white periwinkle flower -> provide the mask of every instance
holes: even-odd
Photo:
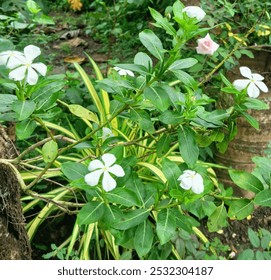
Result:
[[[128,75],[134,77],[134,73],[132,71],[124,69],[117,67],[113,67],[113,69],[114,69],[120,74],[118,75],[124,76]]]
[[[0,53],[0,65],[5,65],[7,68],[11,69],[15,68],[19,66],[23,63],[24,59],[24,57],[23,53],[16,51],[5,51]]]
[[[197,194],[199,194],[203,192],[204,191],[204,187],[203,180],[202,176],[194,171],[190,170],[185,170],[182,175],[181,174],[177,181],[180,181],[180,187],[181,187],[186,190],[192,189],[193,192]]]
[[[103,189],[108,192],[109,191],[110,191],[116,187],[116,183],[115,179],[109,174],[111,173],[118,177],[123,177],[125,174],[123,169],[120,165],[116,164],[114,164],[116,160],[116,157],[112,154],[107,154],[109,153],[102,155],[102,161],[96,159],[90,162],[90,163],[87,170],[92,171],[84,177],[86,183],[91,186],[95,186],[97,185],[102,174],[103,174],[102,185]]]
[[[28,46],[24,48],[24,56],[20,66],[9,73],[9,78],[14,80],[16,81],[20,81],[26,78],[26,82],[31,85],[33,85],[37,83],[38,79],[38,73],[42,75],[43,76],[45,76],[47,71],[47,67],[45,64],[41,63],[33,63],[33,60],[41,54],[40,48],[39,48],[33,45],[28,45]]]
[[[114,137],[114,135],[112,131],[108,128],[107,127],[103,127],[102,130],[102,139],[103,141],[107,139],[107,138]]]
[[[247,94],[252,98],[256,98],[260,95],[260,90],[264,92],[268,92],[268,89],[264,82],[263,83],[264,77],[259,74],[255,73],[252,73],[250,69],[244,66],[239,68],[242,75],[243,76],[248,79],[238,79],[233,82],[234,87],[238,90],[242,90],[246,88],[247,88]]]
[[[185,12],[189,18],[195,18],[198,20],[196,21],[201,21],[205,16],[206,14],[200,7],[196,6],[189,6],[185,7],[182,11],[183,12]]]

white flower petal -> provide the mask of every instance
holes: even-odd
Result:
[[[33,45],[29,45],[24,48],[24,54],[27,60],[32,61],[41,54],[40,48],[37,47]]]
[[[250,69],[248,67],[244,66],[243,66],[239,68],[240,70],[241,75],[249,79],[253,78],[252,77],[252,74]]]
[[[268,89],[265,83],[260,81],[256,81],[258,82],[255,82],[256,86],[260,88],[260,90],[266,93],[267,91],[268,93]]]
[[[237,79],[239,80],[235,80],[233,83],[233,86],[238,90],[240,91],[246,88],[251,81],[247,79]]]
[[[104,154],[102,157],[102,159],[106,167],[110,167],[111,166],[115,163],[116,159],[116,157],[112,154],[106,153],[108,154]]]
[[[252,79],[255,81],[260,81],[264,80],[264,77],[262,75],[255,73],[256,74],[252,74]]]
[[[108,192],[109,191],[110,191],[116,187],[116,182],[106,170],[104,173],[104,174],[102,182],[102,186],[104,190]]]
[[[185,7],[182,11],[182,12],[186,12],[187,16],[191,18],[195,18],[199,21],[200,21],[204,18],[206,14],[200,7],[196,6],[189,6]]]
[[[120,165],[116,164],[114,164],[114,165],[108,168],[108,172],[112,173],[118,177],[122,177],[125,176],[125,173],[123,169]]]
[[[27,67],[26,66],[23,66],[19,67],[13,70],[9,73],[9,78],[12,79],[16,81],[20,81],[24,79],[25,77]]]
[[[91,171],[98,169],[100,169],[104,168],[104,164],[99,160],[95,160],[97,159],[94,160],[89,163],[88,170]]]
[[[259,96],[260,92],[259,88],[252,82],[251,82],[247,89],[247,91],[248,95],[252,98],[257,98]]]
[[[35,69],[37,72],[43,76],[45,76],[47,71],[47,66],[45,64],[41,63],[34,63],[30,65],[32,66],[31,67]]]
[[[185,184],[184,180],[183,182],[182,180],[180,184],[181,188],[182,188],[186,190],[187,190],[191,189],[191,185],[192,187],[191,182],[187,182],[190,184]]]
[[[199,194],[203,192],[204,190],[204,188],[203,179],[201,175],[197,173],[194,177],[193,179],[192,190],[194,193]]]
[[[86,175],[85,175],[84,179],[87,184],[91,186],[96,186],[98,184],[101,174],[102,176],[103,170],[99,169],[99,170],[94,171]]]
[[[26,80],[28,84],[29,83],[31,85],[35,85],[37,83],[38,79],[38,75],[36,71],[30,66],[30,68],[29,66],[27,72],[27,76]]]

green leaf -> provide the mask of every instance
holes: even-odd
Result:
[[[160,40],[151,29],[147,29],[139,33],[139,38],[141,42],[153,56],[162,61],[164,57],[164,53],[165,51],[163,48],[162,42]]]
[[[10,94],[0,94],[0,113],[4,113],[10,111],[12,108],[12,103],[14,103],[17,99],[18,98],[14,95]]]
[[[166,243],[175,235],[176,231],[176,222],[175,217],[171,209],[167,208],[168,209],[163,209],[158,213],[156,226],[156,230],[159,241],[160,239],[160,244],[162,245]]]
[[[12,42],[13,41],[4,38],[0,38],[0,52],[11,50],[15,49],[14,48],[14,46]],[[1,17],[0,20],[2,20]]]
[[[246,98],[246,100],[244,104],[244,106],[247,106],[245,107],[249,109],[260,110],[265,110],[269,109],[269,104],[268,104],[263,101],[259,99],[253,98]]]
[[[42,148],[42,154],[44,161],[44,162],[48,163],[53,161],[57,156],[58,152],[58,145],[56,141],[50,140],[50,141],[44,144]]]
[[[89,202],[83,206],[77,215],[77,221],[79,225],[95,223],[101,219],[104,213],[106,207],[105,206],[103,202],[94,201],[90,201],[92,202]]]
[[[160,27],[166,31],[167,33],[168,34],[172,36],[176,36],[177,32],[176,31],[171,24],[172,23],[169,23],[168,19],[163,17],[159,12],[151,8],[149,8],[150,12],[152,16],[156,21],[156,26]]]
[[[153,64],[152,60],[146,53],[142,52],[138,52],[135,56],[134,61],[135,64],[144,66],[146,69],[150,70],[152,68]]]
[[[171,145],[172,140],[171,136],[169,134],[165,134],[158,140],[157,144],[156,149],[158,157],[160,157],[160,158],[168,152],[170,148],[170,143]]]
[[[37,24],[48,25],[54,25],[55,23],[54,21],[50,16],[42,14],[43,15],[38,15],[34,17],[33,21],[39,23]]]
[[[241,220],[247,217],[251,214],[253,213],[254,207],[252,201],[251,201],[248,199],[240,199],[231,203],[228,212],[228,216],[230,217],[234,217],[239,220]]]
[[[33,120],[28,120],[30,119],[20,122],[16,123],[16,135],[20,141],[26,139],[31,136],[33,132],[37,126],[36,122]]]
[[[138,122],[139,126],[145,131],[146,131],[151,134],[153,134],[155,131],[153,124],[150,117],[148,113],[143,110],[139,110],[131,109],[131,119],[134,121]]]
[[[119,207],[115,206],[116,205],[107,204],[105,210],[104,214],[102,218],[99,222],[99,223],[102,222],[102,227],[106,229],[110,229],[112,227],[121,220],[123,216],[123,212],[121,211]]]
[[[26,5],[28,9],[32,14],[36,14],[40,12],[41,10],[40,6],[34,1],[32,0],[27,0]]]
[[[150,211],[149,209],[136,209],[134,210],[129,211],[125,213],[124,213],[120,220],[116,222],[113,226],[115,228],[121,230],[126,230],[133,227],[138,225],[144,221],[146,220],[149,215]]]
[[[174,125],[182,123],[184,120],[184,119],[183,115],[178,112],[174,111],[166,111],[162,113],[158,118],[160,121],[166,124],[170,124]]]
[[[181,173],[181,171],[177,165],[177,164],[173,162],[166,158],[163,158],[162,163],[162,170],[164,174],[167,179],[170,188],[180,189],[179,188],[179,183],[178,179]]]
[[[129,189],[125,188],[116,188],[110,192],[106,193],[105,196],[108,201],[113,203],[120,204],[127,207],[137,206],[141,206],[140,201],[135,192]]]
[[[175,70],[179,70],[192,67],[193,66],[198,62],[195,58],[186,58],[184,59],[176,60],[173,64],[172,63],[168,69],[169,70],[173,71]]]
[[[130,64],[116,64],[116,66],[122,69],[129,70],[133,72],[138,72],[136,73],[142,74],[144,75],[149,74],[149,73],[146,67],[142,65]]]
[[[254,251],[251,249],[247,249],[243,251],[238,255],[237,259],[240,260],[254,260]]]
[[[182,157],[189,167],[193,167],[197,161],[198,160],[199,152],[199,148],[196,143],[195,139],[195,135],[194,131],[190,128],[181,126],[178,133],[179,146],[180,152]]]
[[[269,207],[271,207],[271,190],[269,189],[265,190],[263,190],[256,194],[255,198],[254,199],[254,203],[258,205]]]
[[[36,89],[33,93],[31,97],[31,100],[35,102],[38,111],[42,110],[44,111],[48,109],[53,106],[53,105],[57,100],[60,94],[60,90],[64,87],[66,81],[62,80],[58,80],[56,81],[51,81],[50,83]]]
[[[237,170],[229,170],[229,174],[234,183],[241,188],[247,190],[257,193],[261,192],[264,188],[264,187],[261,181],[256,177],[252,174],[245,171]]]
[[[254,231],[250,228],[248,228],[248,237],[253,247],[258,248],[259,248],[261,244],[260,239],[256,232]]]
[[[84,177],[88,172],[88,168],[84,164],[75,162],[66,162],[61,165],[61,170],[66,177],[70,180],[76,180]]]
[[[210,232],[215,232],[219,230],[223,227],[227,226],[227,212],[223,204],[221,204],[221,205],[217,207],[215,211],[212,213],[208,219],[207,224],[208,228]]]
[[[169,96],[168,96],[166,91],[159,87],[146,87],[144,91],[144,96],[151,101],[151,102],[158,110],[163,111],[167,110],[170,104],[170,101]]]
[[[35,103],[33,101],[27,100],[15,100],[12,104],[12,109],[16,114],[17,117],[19,121],[22,121],[26,119],[31,116],[31,114],[35,111],[36,107]]]
[[[151,223],[147,220],[144,221],[144,222],[138,225],[136,231],[135,230],[134,243],[135,249],[138,255],[141,257],[145,256],[152,248],[153,241],[154,237],[154,235]]]
[[[172,70],[173,73],[177,78],[179,80],[185,85],[188,86],[194,90],[198,89],[197,88],[197,83],[193,77],[187,73],[181,70]]]
[[[252,127],[258,130],[259,130],[259,122],[253,117],[245,112],[240,112],[241,114],[247,121]]]
[[[99,120],[96,114],[92,112],[80,105],[76,104],[70,104],[72,105],[67,105],[67,106],[71,113],[80,118],[88,120],[94,122],[98,124],[99,122]]]

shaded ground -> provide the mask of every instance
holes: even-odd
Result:
[[[207,228],[206,223],[203,221],[201,229],[208,239],[211,241],[216,237],[220,240],[223,245],[228,245],[233,253],[234,252],[238,254],[245,249],[252,247],[249,240],[248,235],[248,228],[250,228],[256,232],[257,232],[261,229],[265,229],[269,231],[271,230],[271,208],[265,207],[258,207],[249,219],[244,219],[239,221],[237,220],[232,220],[228,219],[228,227],[224,228],[220,233],[210,233]]]

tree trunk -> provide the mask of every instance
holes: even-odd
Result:
[[[30,244],[25,227],[25,221],[22,212],[20,197],[21,188],[13,166],[4,160],[12,158],[16,154],[16,150],[12,142],[8,136],[4,128],[0,126],[0,260],[24,260],[31,259],[31,249]]]

